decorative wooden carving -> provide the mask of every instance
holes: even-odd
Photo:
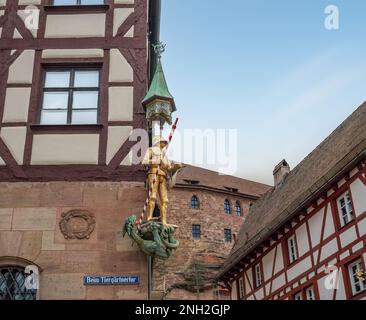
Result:
[[[96,222],[93,214],[88,211],[84,210],[72,210],[61,214],[63,215],[59,225],[62,233],[66,239],[89,239],[91,234],[94,230]]]

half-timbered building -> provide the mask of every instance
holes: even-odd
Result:
[[[150,0],[0,0],[0,299],[29,299],[34,297],[24,292],[24,268],[30,265],[37,266],[40,272],[40,287],[36,295],[41,299],[111,299],[146,298],[146,257],[126,239],[117,236],[127,216],[141,213],[146,197],[145,180],[147,175],[138,164],[133,164],[128,156],[131,149],[137,142],[128,139],[133,129],[147,129],[145,114],[141,102],[145,96],[156,60],[150,44],[158,42],[160,1]],[[85,285],[82,280],[86,276],[139,276],[139,282],[132,285],[99,286]]]
[[[365,246],[366,242],[366,104],[364,103],[324,141],[297,166],[291,171],[288,163],[284,160],[274,169],[275,186],[251,207],[249,214],[239,233],[237,242],[217,278],[231,290],[232,299],[245,300],[312,300],[321,299],[332,300],[355,299],[366,299],[366,282],[357,273],[365,270],[366,252]]]

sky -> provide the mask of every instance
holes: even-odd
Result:
[[[366,100],[366,1],[362,0],[195,0],[162,0],[161,39],[167,46],[162,61],[169,88],[174,97],[178,110],[175,115],[180,118],[178,135],[187,129],[237,129],[237,151],[231,151],[236,168],[233,175],[268,184],[273,184],[272,170],[285,157],[292,169],[355,110]],[[324,23],[329,14],[324,13],[327,5],[336,5],[339,11],[339,30],[327,30]],[[189,163],[216,170],[219,165],[196,161],[192,155]],[[181,140],[177,138],[170,147],[174,150],[182,149]]]

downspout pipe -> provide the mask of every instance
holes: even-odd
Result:
[[[160,34],[161,12],[161,0],[150,0],[149,13],[149,40],[150,49],[149,47],[150,53],[150,68],[149,72],[150,76],[149,79],[149,83],[151,83],[156,67],[157,63],[157,56],[154,51],[152,44],[157,44],[160,40]]]

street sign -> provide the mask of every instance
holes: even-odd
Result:
[[[138,276],[84,276],[84,285],[136,285],[140,283],[140,277]]]

